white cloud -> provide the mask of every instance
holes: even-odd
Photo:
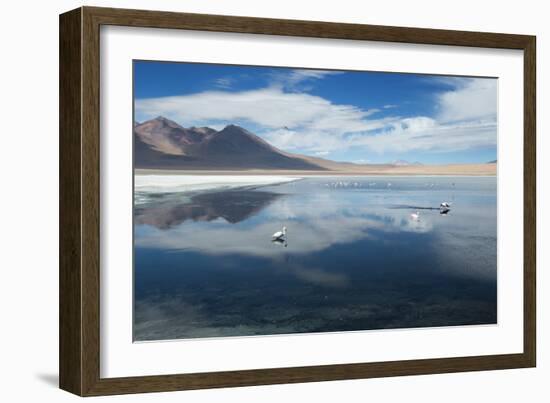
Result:
[[[309,79],[320,79],[329,74],[340,73],[312,70],[293,70],[285,75],[285,85],[274,85],[264,88],[237,92],[223,91],[209,91],[187,95],[135,100],[138,121],[162,115],[172,119],[186,126],[197,125],[219,125],[240,122],[251,125],[255,132],[276,146],[284,150],[321,155],[328,150],[334,151],[362,147],[367,152],[404,152],[422,150],[453,151],[496,145],[496,80],[487,79],[451,78],[444,82],[451,88],[435,97],[437,112],[434,117],[421,116],[409,117],[391,116],[377,117],[378,109],[363,109],[354,105],[336,104],[321,97],[306,93],[289,91],[284,88]],[[389,109],[394,105],[385,105],[380,108]]]
[[[390,150],[394,152],[405,152],[413,150],[457,151],[496,144],[496,125],[494,121],[487,121],[465,122],[457,124],[440,124],[430,118],[420,117],[406,119],[408,124],[403,126],[401,121],[391,125],[392,129],[380,134],[372,136],[360,136],[351,138],[349,142],[357,146],[363,146],[380,153]]]
[[[280,71],[272,72],[270,76],[271,81],[270,86],[280,88],[284,88],[292,91],[302,89],[301,85],[305,82],[309,82],[313,80],[319,80],[328,76],[342,74],[340,71],[316,70],[310,69],[295,69],[287,71]]]
[[[287,127],[291,128],[308,127],[319,130],[333,129],[350,131],[367,130],[372,126],[364,119],[374,112],[366,111],[351,105],[336,105],[323,98],[309,94],[284,92],[281,88],[264,88],[260,89],[239,92],[217,91],[209,91],[190,95],[143,99],[136,100],[136,109],[137,115],[144,119],[162,115],[180,122],[185,125],[196,125],[214,120],[233,122],[239,120],[246,120],[254,124],[271,129]]]
[[[232,84],[233,86],[234,81],[232,78],[228,77],[223,77],[215,80],[215,83],[217,87],[225,89],[231,88]]]
[[[439,112],[437,117],[440,122],[450,122],[477,119],[487,119],[496,118],[497,108],[497,80],[493,79],[462,79],[455,82],[459,85],[455,90],[446,92],[438,96]]]

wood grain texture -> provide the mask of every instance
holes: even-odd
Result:
[[[73,393],[82,394],[81,384],[82,370],[82,322],[81,289],[82,282],[81,253],[81,180],[81,112],[82,108],[80,92],[81,78],[81,36],[80,32],[81,10],[75,10],[60,16],[60,53],[59,90],[60,94],[59,115],[60,136],[59,143],[60,188],[59,223],[60,229],[59,248],[59,301],[60,305],[59,312],[60,339],[59,344],[60,387]]]
[[[536,41],[535,37],[530,37],[524,49],[524,246],[524,355],[531,366],[536,366]]]
[[[100,72],[99,63],[100,58],[99,47],[99,26],[90,15],[87,9],[82,8],[82,99],[83,107],[81,112],[82,118],[82,212],[82,279],[83,283],[82,294],[82,335],[83,351],[82,388],[85,395],[94,388],[100,373],[99,353],[100,333],[100,173],[100,139],[99,118],[100,104],[99,97],[100,85],[99,76]]]
[[[530,36],[493,33],[414,28],[355,24],[347,24],[327,22],[228,16],[170,12],[86,7],[87,11],[102,24],[141,27],[164,28],[211,31],[309,37],[322,38],[378,41],[408,43],[414,43],[476,47],[522,49]]]
[[[357,364],[347,364],[252,370],[189,374],[181,375],[170,375],[101,379],[94,389],[90,391],[89,396],[128,393],[138,393],[230,387],[289,383],[317,382],[323,381],[417,375],[466,371],[477,371],[528,367],[523,354],[499,355],[480,357],[464,357],[384,362]]]
[[[60,388],[84,396],[270,384],[335,380],[530,367],[536,364],[535,277],[536,220],[535,63],[535,40],[534,36],[455,31],[241,17],[83,7],[60,16],[60,335]],[[524,53],[524,331],[524,353],[516,354],[318,366],[120,378],[100,378],[100,210],[99,59],[99,33],[101,25],[113,25],[328,38],[495,48],[523,49]]]

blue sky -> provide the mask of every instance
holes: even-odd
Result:
[[[496,159],[497,125],[497,79],[371,72],[350,72],[263,67],[140,61],[134,61],[135,120],[141,122],[162,115],[184,126],[208,126],[219,130],[229,124],[238,124],[285,151],[356,163],[381,163],[399,160],[427,163],[465,163],[486,162]]]

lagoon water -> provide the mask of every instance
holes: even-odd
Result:
[[[496,177],[313,177],[276,185],[262,185],[170,192],[169,188],[136,195],[134,269],[134,341],[193,338],[368,330],[489,324],[497,323],[497,244]],[[287,243],[273,243],[270,236],[284,226],[288,228]],[[452,202],[452,210],[442,215],[437,208],[442,201]],[[418,221],[409,217],[416,210],[421,215]]]

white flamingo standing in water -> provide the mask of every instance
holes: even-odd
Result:
[[[420,215],[419,211],[415,211],[417,212],[413,213],[410,215],[411,219],[415,221],[419,221],[420,217]]]
[[[282,231],[275,232],[272,236],[272,240],[274,241],[279,240],[283,240],[286,238],[286,234],[287,230],[286,226],[283,226]]]
[[[440,213],[444,215],[451,211],[451,203],[446,202],[442,202],[440,205]]]

